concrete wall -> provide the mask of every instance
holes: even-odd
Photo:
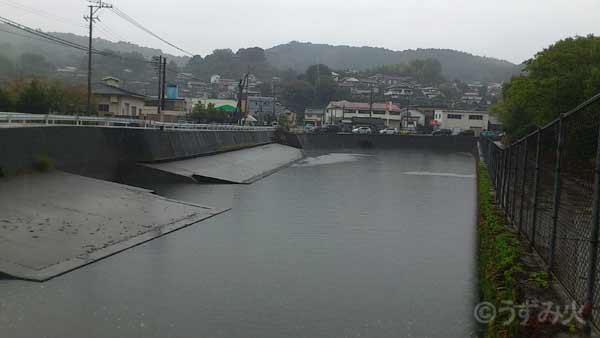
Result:
[[[73,173],[91,177],[112,180],[118,180],[121,171],[133,166],[138,162],[156,162],[188,158],[272,142],[273,131],[252,132],[248,131],[181,131],[123,128],[51,126],[44,127],[0,128],[0,167],[5,174],[13,174],[18,171],[29,170],[42,158],[49,158],[56,168]]]
[[[476,153],[477,149],[477,139],[473,137],[459,136],[442,136],[420,135],[368,135],[346,134],[339,135],[335,134],[299,134],[295,136],[304,149],[336,149],[369,148],[396,148],[427,149],[448,151]],[[294,138],[290,135],[286,135],[286,140],[291,143]]]

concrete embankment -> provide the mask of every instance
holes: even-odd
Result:
[[[477,153],[477,139],[473,137],[459,136],[442,136],[420,135],[371,135],[349,134],[292,134],[288,133],[279,137],[280,142],[292,146],[300,146],[305,149],[344,149],[361,148],[402,149],[422,149],[459,152],[464,152]]]
[[[147,190],[57,171],[37,173],[0,179],[0,273],[23,279],[42,281],[91,263],[139,244],[195,223],[225,211],[205,206],[171,200],[156,195]]]
[[[118,180],[122,172],[132,168],[139,162],[156,162],[177,160],[270,143],[273,135],[273,131],[241,131],[171,130],[89,127],[48,126],[46,127],[12,128],[0,128],[0,168],[4,174],[8,175],[22,171],[27,171],[39,161],[48,160],[58,169],[85,176],[109,180]]]
[[[276,171],[285,166],[302,158],[302,150],[278,144],[269,144],[260,146],[222,153],[215,155],[161,163],[142,164],[136,175],[140,186],[145,186],[144,180],[155,181],[166,174],[179,177],[182,179],[189,178],[195,181],[206,181],[228,183],[251,183]]]

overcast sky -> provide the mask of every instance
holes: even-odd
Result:
[[[170,42],[190,52],[204,56],[216,48],[237,48],[257,46],[267,48],[294,40],[341,45],[382,47],[394,50],[425,48],[446,48],[460,50],[479,55],[501,58],[514,62],[522,62],[555,41],[568,36],[593,34],[600,35],[600,0],[366,0],[166,0],[160,1],[114,0],[112,4]],[[0,0],[0,15],[30,26],[48,31],[65,31],[87,35],[83,16],[86,12],[87,0]],[[128,23],[109,10],[105,9],[98,13],[102,21],[95,34],[113,41],[124,40],[151,47],[160,48],[169,53],[182,54]]]

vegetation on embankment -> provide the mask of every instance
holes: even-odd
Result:
[[[497,310],[509,302],[517,305],[517,295],[518,275],[522,270],[520,259],[520,251],[521,247],[518,237],[506,225],[504,217],[494,204],[494,199],[491,189],[491,182],[486,167],[480,163],[478,179],[479,199],[479,218],[478,223],[479,245],[479,264],[480,286],[482,294],[482,301],[491,303]],[[518,321],[514,321],[511,325],[503,325],[505,321],[509,320],[509,313],[498,313],[495,319],[488,324],[486,337],[490,338],[514,336],[517,330]]]

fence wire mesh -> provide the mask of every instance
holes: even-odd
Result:
[[[600,95],[535,132],[507,147],[488,138],[481,138],[480,151],[489,171],[499,204],[517,231],[532,245],[573,299],[581,305],[593,298],[593,322],[600,327],[600,272],[597,239],[592,236],[595,227],[599,226],[593,221],[594,197],[600,187],[595,186],[600,120]],[[597,258],[592,266],[592,253]]]

